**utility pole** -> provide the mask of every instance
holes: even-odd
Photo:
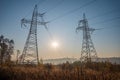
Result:
[[[83,19],[78,22],[78,28],[77,26],[76,31],[81,30],[83,31],[83,39],[82,44],[81,57],[81,61],[84,62],[82,61],[87,62],[91,62],[93,59],[95,61],[97,58],[97,53],[92,41],[91,37],[91,33],[97,29],[91,28],[88,26],[88,22],[86,18],[85,13],[83,15]]]
[[[32,20],[28,20],[24,18],[21,20],[21,23],[25,25],[25,23],[26,23],[30,24],[30,28],[28,36],[23,50],[22,54],[19,58],[19,62],[23,64],[23,63],[28,64],[35,63],[39,64],[39,58],[38,51],[37,36],[37,25],[42,25],[47,29],[46,23],[48,22],[44,22],[43,16],[45,13],[40,14],[42,13],[38,13],[37,9],[37,5],[35,5],[32,16]],[[38,21],[38,17],[40,17],[41,20]]]

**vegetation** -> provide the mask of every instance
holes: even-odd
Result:
[[[57,65],[47,64],[41,64],[37,66],[38,65],[18,65],[11,63],[11,65],[8,65],[10,66],[4,64],[0,66],[0,80],[119,80],[120,78],[120,65],[118,64],[112,64],[108,62],[89,63],[84,64],[84,66],[81,66],[80,62],[75,62],[72,64],[71,64],[68,62],[65,63]]]
[[[9,63],[11,59],[11,55],[13,54],[14,45],[14,41],[12,40],[7,39],[9,38],[4,38],[4,36],[2,34],[0,37],[0,64],[8,62],[6,63]]]

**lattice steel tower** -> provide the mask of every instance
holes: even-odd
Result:
[[[76,31],[81,30],[83,31],[83,39],[82,44],[81,57],[81,61],[90,62],[93,60],[96,60],[97,58],[97,53],[95,48],[94,47],[91,37],[91,33],[97,29],[91,28],[89,28],[87,18],[86,20],[85,12],[83,15],[83,19],[78,22],[78,28],[77,26]]]
[[[39,64],[38,48],[37,39],[37,27],[38,23],[40,25],[42,25],[47,29],[46,23],[48,22],[44,22],[44,21],[43,17],[44,13],[40,14],[41,13],[38,13],[37,9],[37,5],[35,5],[34,10],[32,16],[32,20],[28,20],[24,18],[21,20],[21,23],[25,25],[25,23],[29,23],[30,24],[30,28],[28,36],[23,50],[22,54],[19,58],[19,62],[22,63],[35,63]],[[40,17],[41,20],[38,21],[38,17]]]

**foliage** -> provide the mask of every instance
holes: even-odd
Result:
[[[7,39],[9,38],[4,38],[4,36],[2,34],[0,37],[0,62],[1,64],[5,62],[8,62],[6,63],[10,62],[11,56],[11,54],[13,54],[14,45],[14,41],[12,40]]]
[[[120,78],[120,68],[119,70],[120,65],[118,64],[114,64],[103,62],[86,63],[85,66],[86,67],[80,68],[82,67],[75,64],[79,64],[79,62],[75,62],[72,64],[71,64],[67,62],[62,64],[56,65],[48,64],[32,65],[33,64],[25,65],[21,64],[21,65],[19,64],[15,65],[15,64],[10,66],[4,65],[5,66],[0,66],[0,80],[119,80]],[[113,69],[113,67],[117,68],[117,70],[115,69]]]

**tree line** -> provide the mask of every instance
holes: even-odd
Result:
[[[14,40],[6,38],[2,35],[0,37],[0,64],[7,63],[5,62],[10,62],[11,60],[11,55],[12,55],[14,51],[13,52],[14,48]]]

